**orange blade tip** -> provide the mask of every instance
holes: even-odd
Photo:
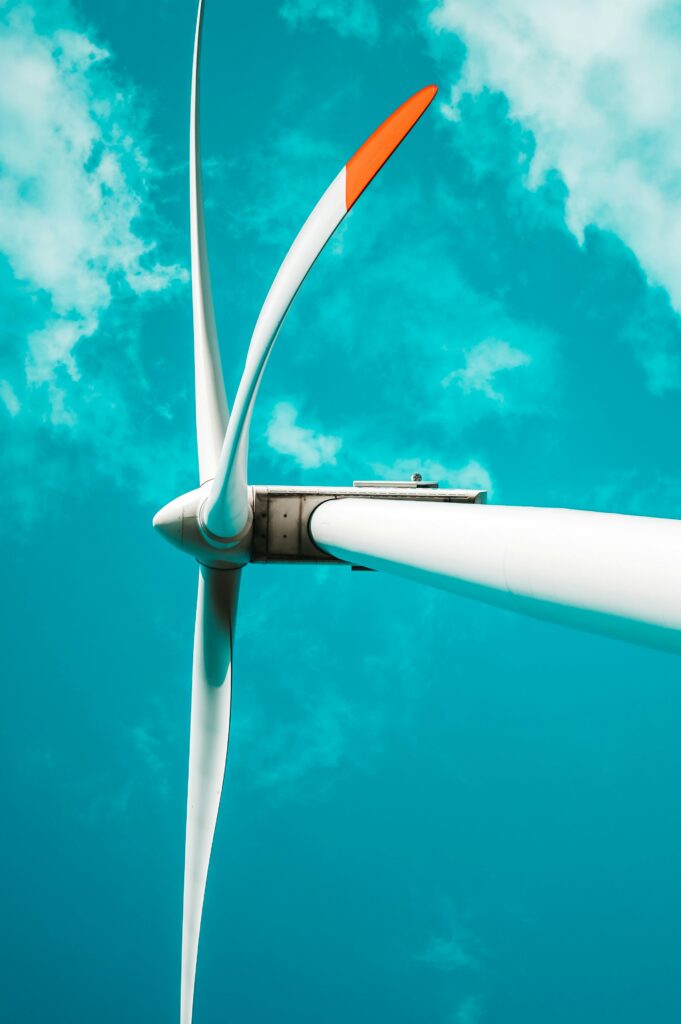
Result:
[[[349,210],[373,178],[406,136],[432,101],[438,90],[436,85],[430,85],[418,91],[391,114],[357,151],[346,164],[346,209]]]

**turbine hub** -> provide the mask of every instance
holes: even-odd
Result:
[[[168,503],[155,514],[152,523],[155,530],[167,541],[177,547],[182,548],[183,544],[183,526],[184,520],[183,511],[183,497],[175,499]]]
[[[204,565],[212,567],[232,567],[244,565],[249,561],[252,535],[252,514],[249,518],[247,529],[236,538],[217,538],[208,532],[202,521],[202,510],[210,491],[212,481],[208,481],[201,487],[175,498],[158,511],[153,519],[153,528],[169,543],[194,557]]]

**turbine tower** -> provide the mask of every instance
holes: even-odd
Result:
[[[677,652],[681,651],[681,525],[680,521],[564,509],[488,506],[483,491],[443,489],[416,476],[409,481],[356,481],[352,487],[274,487],[248,484],[248,438],[253,407],[266,364],[289,307],[308,272],[345,215],[431,103],[438,89],[430,85],[410,97],[376,130],[341,169],[310,213],[279,268],[256,322],[231,414],[227,407],[212,298],[204,219],[199,132],[201,47],[204,1],[199,1],[194,47],[190,120],[190,218],[196,414],[199,487],[171,501],[154,516],[153,525],[163,537],[198,562],[198,591],[194,640],[184,886],[180,1023],[191,1024],[200,928],[209,862],[223,783],[229,735],[232,658],[240,577],[247,563],[336,563],[388,572],[540,618]]]

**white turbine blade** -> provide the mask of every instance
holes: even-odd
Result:
[[[429,86],[414,95],[388,118],[345,165],[318,202],[290,248],[273,282],[256,323],[221,454],[214,484],[204,509],[204,522],[212,534],[222,538],[236,537],[247,528],[249,516],[247,485],[248,433],[253,406],[261,378],[273,345],[286,313],[302,282],[332,234],[360,195],[417,121],[434,97],[437,90],[435,86]]]
[[[667,650],[681,651],[681,521],[573,510],[475,505],[402,500],[349,498],[325,502],[311,516],[310,533],[318,547],[347,562],[389,572],[541,618]]]
[[[195,374],[196,428],[200,480],[201,484],[214,477],[228,422],[228,412],[217,335],[212,295],[205,229],[200,147],[200,58],[204,1],[199,0],[193,62],[190,125],[190,225]]]
[[[199,936],[208,868],[222,789],[227,752],[230,720],[233,632],[241,570],[219,570],[200,566],[194,645],[185,859],[180,1024],[191,1024]]]

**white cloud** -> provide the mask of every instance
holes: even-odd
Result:
[[[20,402],[10,382],[6,380],[0,380],[0,398],[10,416],[14,417],[19,413],[21,406]]]
[[[499,373],[527,365],[531,362],[530,356],[521,350],[513,347],[506,341],[494,338],[487,338],[465,352],[465,366],[450,373],[443,381],[445,388],[454,382],[466,393],[477,391],[482,393],[491,400],[504,405],[505,395],[497,389],[496,377]]]
[[[324,788],[341,764],[352,760],[352,744],[359,724],[354,710],[343,696],[329,689],[307,705],[304,714],[289,721],[269,723],[265,738],[256,743],[255,778],[259,786],[293,788],[305,781],[308,786],[316,783],[309,777],[317,774],[316,784]]]
[[[625,339],[629,342],[646,373],[648,387],[652,394],[660,395],[667,391],[681,388],[681,321],[669,307],[669,299],[661,289],[648,289],[645,302],[639,306],[634,317],[630,319],[624,334]]]
[[[299,633],[300,646],[291,648],[297,651],[295,680],[286,677],[286,673],[278,673],[277,690],[280,711],[273,720],[270,704],[267,710],[249,696],[250,707],[242,709],[239,726],[243,755],[243,770],[239,774],[245,785],[269,790],[274,799],[304,801],[317,799],[350,772],[362,773],[374,764],[382,749],[386,724],[384,705],[377,707],[374,693],[363,703],[361,698],[351,699],[330,681],[314,693],[308,691],[302,703],[295,688],[299,683],[300,657],[309,657],[309,630]],[[323,664],[324,652],[314,649],[318,664]],[[304,672],[311,671],[306,664]]]
[[[320,679],[320,667],[328,663],[328,640],[310,633],[309,619],[331,588],[340,602],[346,601],[356,614],[355,587],[344,587],[335,567],[320,566],[305,572],[306,585],[299,588],[296,602],[290,602],[292,578],[269,575],[257,584],[258,601],[244,601],[239,626],[241,656],[247,660],[261,648],[272,661],[266,688],[244,692],[238,719],[234,724],[239,736],[229,755],[242,763],[234,766],[233,779],[241,778],[245,786],[266,789],[274,800],[296,801],[316,800],[351,772],[363,772],[372,768],[383,748],[387,723],[384,675],[378,670],[362,674],[362,686],[354,687],[343,678],[341,686],[332,671]],[[276,648],[261,643],[271,625],[270,607],[285,608],[286,649],[295,653],[295,659],[282,658]],[[247,673],[256,666],[255,660],[249,665],[242,662],[241,671]],[[316,681],[314,686],[306,685],[305,680]],[[395,679],[390,693],[395,697]]]
[[[456,118],[458,101],[465,92],[478,92],[487,87],[507,94],[512,115],[533,132],[537,143],[528,179],[531,186],[540,183],[549,169],[558,168],[569,189],[567,212],[569,227],[579,238],[589,223],[617,234],[635,253],[650,279],[666,287],[677,310],[681,310],[681,108],[678,102],[678,69],[681,64],[681,16],[675,0],[573,0],[568,4],[551,4],[541,0],[442,0],[430,18],[435,29],[453,31],[465,42],[467,53],[461,78],[454,88],[451,104],[444,112]]]
[[[135,752],[138,756],[142,767],[153,784],[147,788],[156,796],[168,797],[169,789],[167,776],[168,768],[163,756],[166,745],[163,741],[165,737],[159,736],[155,730],[148,723],[135,725],[129,732],[129,737]]]
[[[281,454],[292,456],[300,466],[306,469],[317,468],[322,465],[336,465],[336,456],[342,445],[342,438],[322,434],[300,426],[296,422],[298,415],[296,408],[288,402],[279,402],[275,407],[267,429],[267,440],[270,447],[275,451]]]
[[[377,10],[371,0],[285,0],[278,12],[288,21],[295,25],[313,21],[325,22],[343,37],[354,36],[373,43],[379,35],[379,22]]]
[[[121,483],[143,500],[159,501],[192,464],[193,452],[170,423],[178,388],[168,384],[168,368],[148,351],[153,340],[139,332],[149,302],[189,277],[186,270],[161,253],[161,241],[168,243],[171,229],[154,212],[160,175],[151,152],[144,101],[129,82],[118,79],[114,58],[82,28],[69,0],[33,9],[21,0],[4,0],[0,25],[0,254],[0,293],[4,315],[0,324],[4,382],[0,382],[0,406],[11,415],[3,420],[12,440],[1,447],[1,472],[12,488],[16,513],[28,522],[78,481],[85,487],[96,472]],[[40,463],[39,484],[27,482],[23,466]],[[155,381],[163,380],[164,388],[150,388],[147,376],[149,361],[154,359]]]
[[[463,926],[458,916],[450,909],[448,913],[449,920],[444,934],[431,935],[423,950],[414,958],[418,961],[445,973],[452,973],[463,970],[475,970],[481,967],[480,943],[469,929]]]
[[[111,77],[108,52],[79,31],[56,28],[48,32],[38,30],[32,10],[22,4],[9,4],[0,31],[0,124],[0,249],[16,280],[35,297],[33,329],[24,331],[29,344],[25,356],[29,384],[52,384],[53,415],[59,423],[71,422],[74,416],[64,409],[64,392],[54,384],[56,367],[64,366],[72,380],[77,380],[76,347],[85,339],[95,339],[103,316],[117,294],[137,295],[164,290],[172,282],[188,278],[184,268],[163,263],[148,225],[143,225],[150,212],[148,179],[154,175],[149,159],[136,135],[143,126],[135,96]]]
[[[460,1004],[455,1014],[453,1024],[478,1024],[482,1019],[482,1002],[480,998],[476,996],[467,996]]]
[[[481,970],[484,964],[483,951],[475,935],[462,925],[455,914],[449,912],[450,921],[444,934],[432,935],[421,951],[415,956],[415,960],[449,977],[451,986],[460,989],[462,976]],[[478,996],[473,994],[457,999],[457,1004],[449,1020],[454,1024],[478,1024],[482,1019],[482,1001]]]
[[[432,938],[424,950],[415,959],[445,973],[450,973],[457,970],[473,968],[477,966],[477,961],[466,949],[462,941],[462,935],[454,934],[447,938]]]

